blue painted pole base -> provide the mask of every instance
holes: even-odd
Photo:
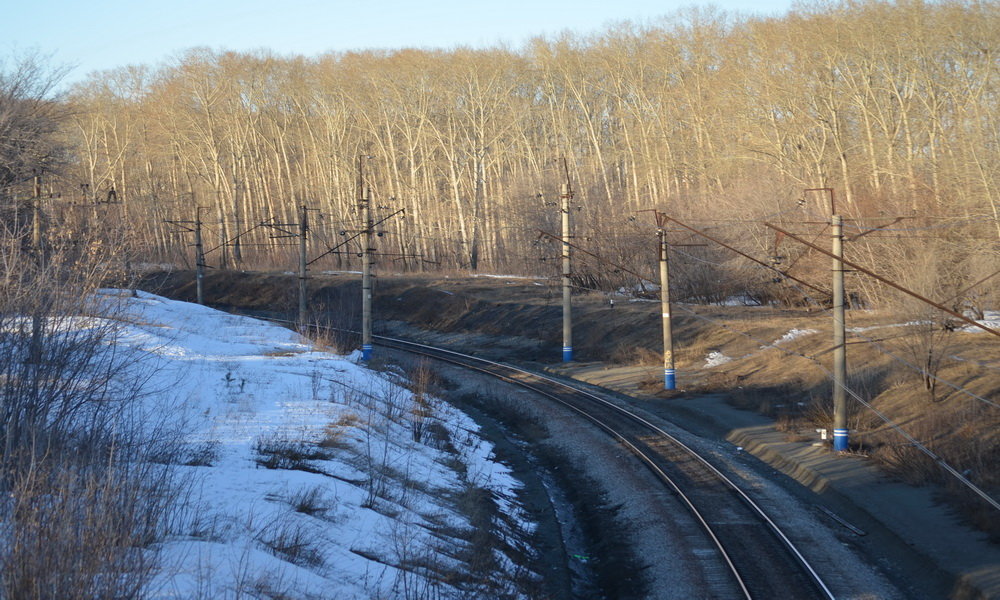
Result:
[[[373,345],[362,345],[362,360],[366,361],[370,360],[373,350]]]
[[[676,373],[675,369],[664,369],[664,390],[672,390],[676,389]]]
[[[563,358],[563,362],[571,362],[573,359],[573,350],[572,346],[564,346],[562,350]]]
[[[841,429],[834,429],[833,436],[833,445],[834,451],[840,452],[849,450],[848,441],[848,429]]]

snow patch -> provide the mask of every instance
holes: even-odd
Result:
[[[706,357],[704,368],[710,368],[722,365],[732,361],[732,359],[719,351],[710,351]]]
[[[804,336],[818,333],[818,330],[812,329],[801,329],[793,328],[780,338],[771,343],[770,346],[761,346],[760,349],[765,349],[769,347],[778,346]]]
[[[748,295],[739,295],[727,297],[718,304],[724,306],[761,306],[761,303],[756,299]]]
[[[468,416],[434,397],[415,398],[396,374],[371,372],[349,358],[315,350],[306,339],[283,327],[145,293],[102,289],[94,299],[116,315],[104,323],[116,327],[115,348],[144,354],[153,365],[147,410],[184,425],[194,461],[170,466],[195,484],[175,519],[184,525],[158,547],[163,564],[150,586],[150,598],[235,598],[246,595],[292,598],[332,597],[347,598],[397,597],[400,584],[435,590],[435,597],[461,597],[465,592],[433,575],[435,569],[463,568],[457,557],[468,544],[456,532],[471,530],[473,524],[444,499],[471,487],[486,489],[516,530],[503,533],[512,539],[535,527],[514,499],[519,486],[507,467],[493,460],[493,447],[480,436],[478,425]],[[495,552],[502,580],[512,580],[517,567],[502,552]],[[101,326],[101,318],[80,318],[75,326]],[[427,577],[404,565],[427,561]]]
[[[975,321],[979,324],[994,330],[1000,330],[1000,311],[984,311],[984,319]],[[959,330],[961,331],[971,333],[986,333],[983,329],[971,325],[967,325]]]
[[[484,274],[481,273],[477,274],[472,274],[471,277],[476,278],[490,278],[503,279],[526,280],[532,280],[536,279],[535,277],[523,276],[510,275],[494,274]]]

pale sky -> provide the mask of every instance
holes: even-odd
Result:
[[[270,49],[278,53],[314,56],[324,52],[376,48],[447,48],[459,45],[482,47],[504,42],[515,48],[533,36],[568,31],[591,33],[614,21],[629,20],[642,22],[662,17],[684,7],[712,5],[726,11],[779,16],[788,10],[793,0],[717,0],[712,3],[688,0],[513,0],[483,2],[455,0],[420,2],[401,0],[170,0],[161,3],[150,0],[11,0],[4,9],[0,27],[0,57],[35,49],[51,57],[52,64],[74,66],[67,80],[77,81],[90,72],[134,64],[156,65],[196,46],[230,50]]]

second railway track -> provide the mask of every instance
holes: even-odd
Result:
[[[757,599],[774,599],[835,598],[816,571],[770,516],[732,481],[695,451],[664,430],[632,411],[591,392],[556,379],[512,366],[448,350],[384,336],[373,336],[379,345],[444,361],[487,374],[529,389],[572,410],[607,432],[638,457],[687,507],[715,548],[719,558],[727,567],[733,596]]]

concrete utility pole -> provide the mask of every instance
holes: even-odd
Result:
[[[194,232],[195,236],[196,260],[196,275],[197,303],[203,305],[204,303],[204,284],[205,258],[201,227],[202,223],[200,215],[201,209],[199,205],[196,209],[196,216]]]
[[[669,262],[668,247],[665,230],[662,225],[658,228],[659,248],[659,265],[661,292],[662,331],[663,337],[664,390],[672,390],[676,389],[671,316],[671,303],[669,287]]]
[[[833,361],[834,447],[835,451],[848,451],[849,430],[847,421],[846,386],[845,308],[842,217],[836,214],[831,217],[832,232],[833,276],[833,340],[834,346]]]
[[[41,199],[41,176],[36,174],[33,179],[32,225],[32,246],[37,252],[41,252],[42,248],[42,222]]]
[[[234,213],[235,229],[238,233],[242,230],[241,209],[241,191],[242,182],[234,175],[233,183],[234,187]],[[242,263],[242,249],[239,235],[233,239],[233,257],[234,263],[238,268]]]
[[[228,258],[227,231],[223,206],[221,195],[221,191],[216,190],[216,196],[217,214],[219,223],[218,238],[218,244],[217,246],[220,250],[219,269],[224,270],[228,268]]]
[[[569,182],[568,168],[563,158],[564,168],[566,172],[566,183],[562,184],[561,191],[562,254],[563,318],[563,362],[573,361],[572,330],[571,305],[571,254],[570,239],[571,235],[570,214],[570,201],[573,197],[573,192]]]
[[[307,215],[308,211],[306,205],[301,205],[299,219],[299,297],[298,318],[300,333],[306,333],[308,313],[307,312],[307,245],[308,219]]]
[[[362,255],[362,359],[366,361],[370,359],[373,351],[372,336],[372,292],[371,269],[371,258],[373,250],[373,242],[374,226],[371,214],[370,187],[364,184],[360,204],[363,222],[364,244]]]
[[[833,275],[832,288],[833,328],[833,389],[834,421],[833,444],[835,452],[846,451],[849,447],[849,431],[847,419],[846,386],[846,353],[844,269],[843,250],[843,218],[837,213],[833,188],[825,187],[823,188],[807,188],[804,192],[824,192],[829,194],[829,205],[831,218],[832,238],[832,271]]]
[[[37,173],[34,177],[32,212],[32,248],[34,252],[34,259],[38,268],[45,263],[41,222],[42,217],[41,204],[41,178]],[[42,343],[43,331],[43,318],[39,311],[42,303],[38,303],[32,315],[32,333],[28,359],[28,363],[33,365],[36,370],[41,366],[43,351]],[[32,397],[38,399],[40,377],[35,376],[32,379]]]

